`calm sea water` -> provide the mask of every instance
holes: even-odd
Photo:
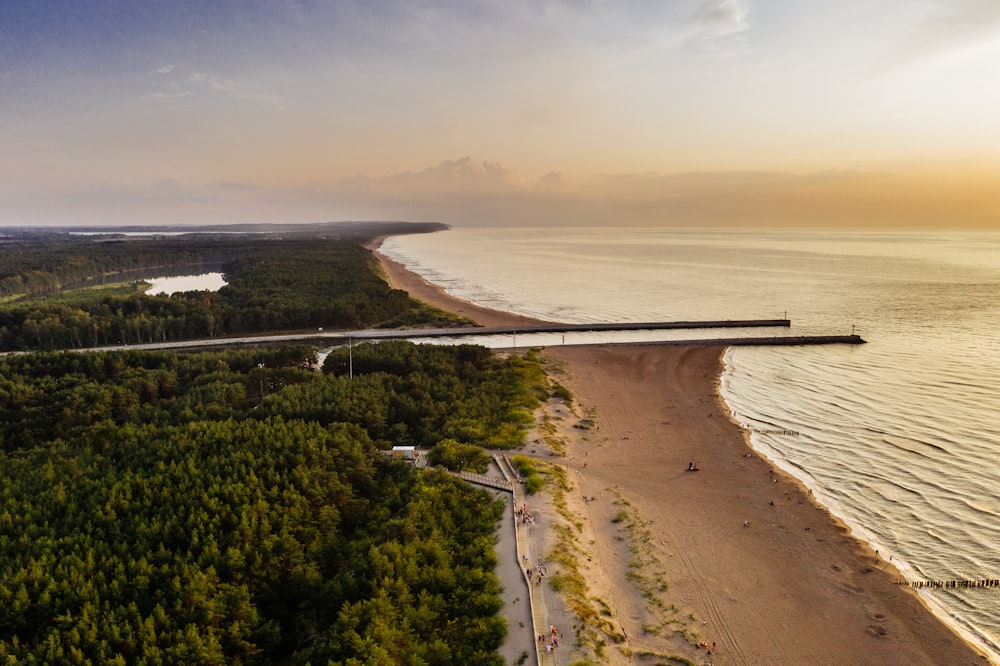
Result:
[[[731,348],[721,390],[736,419],[752,431],[752,445],[813,489],[815,496],[912,579],[1000,578],[1000,233],[892,233],[745,231],[715,232],[637,229],[456,229],[441,233],[389,238],[382,251],[456,295],[483,305],[545,319],[572,322],[791,318],[794,333],[860,333],[870,344],[853,346]],[[1000,590],[988,588],[922,591],[939,613],[992,651],[996,663],[1000,650]],[[759,431],[792,431],[796,434],[766,434]]]

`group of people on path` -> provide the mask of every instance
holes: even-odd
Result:
[[[537,584],[540,585],[546,574],[546,571],[544,566],[539,559],[535,561],[534,569],[529,567],[524,570],[529,582],[534,578]],[[529,562],[527,555],[522,555],[525,564]]]
[[[524,524],[530,525],[535,523],[534,516],[529,511],[526,502],[519,507],[515,506],[515,517]]]
[[[538,634],[538,643],[544,643],[546,647],[546,652],[551,653],[554,649],[558,648],[559,634],[558,630],[554,625],[550,625],[550,632],[551,638],[547,638],[544,634]]]

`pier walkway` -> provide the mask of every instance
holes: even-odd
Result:
[[[456,472],[456,475],[471,483],[499,490],[510,492],[514,492],[513,485],[508,479],[500,478],[494,476],[490,476],[464,471]]]
[[[544,585],[539,584],[537,573],[541,560],[541,553],[533,553],[530,536],[531,519],[520,475],[505,453],[493,453],[493,458],[501,471],[512,483],[514,499],[512,518],[516,535],[517,557],[525,584],[531,609],[533,637],[541,635],[549,636],[547,611],[544,599]],[[532,640],[535,647],[535,663],[540,665],[547,664],[555,664],[553,655],[541,652],[541,644],[536,640]],[[528,577],[528,570],[536,571],[536,575]]]

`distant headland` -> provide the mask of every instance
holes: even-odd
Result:
[[[340,221],[336,222],[294,223],[213,224],[203,225],[154,225],[14,226],[0,227],[0,239],[33,238],[57,235],[69,235],[78,234],[114,236],[208,234],[258,234],[305,237],[321,237],[348,240],[390,235],[429,233],[451,229],[449,225],[437,222],[373,221]]]

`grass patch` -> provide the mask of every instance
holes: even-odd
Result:
[[[611,521],[620,525],[616,538],[628,542],[629,554],[628,569],[625,577],[635,586],[647,603],[647,610],[661,622],[660,628],[650,624],[643,625],[643,633],[660,635],[662,628],[667,628],[684,638],[690,645],[697,645],[699,638],[697,632],[691,628],[691,623],[695,621],[693,616],[684,617],[675,605],[666,603],[664,596],[669,588],[663,565],[657,556],[648,523],[642,520],[635,509],[612,487],[608,491],[618,496],[613,503],[620,508]]]
[[[578,533],[582,533],[584,525],[581,519],[569,509],[565,493],[571,490],[568,476],[565,467],[548,463],[540,463],[544,466],[547,482],[554,487],[551,500],[559,516],[575,527]]]
[[[548,412],[544,412],[537,427],[541,441],[551,450],[553,454],[560,457],[564,457],[566,453],[566,443],[565,439],[558,436],[556,427],[551,416]]]
[[[545,468],[553,482],[550,489],[553,504],[561,521],[553,523],[554,543],[545,558],[559,570],[548,578],[552,589],[562,595],[569,609],[580,621],[574,625],[577,645],[591,652],[597,663],[607,662],[605,650],[609,639],[616,643],[622,643],[626,638],[616,629],[611,608],[604,602],[589,595],[589,587],[580,565],[588,553],[580,543],[578,537],[583,528],[583,522],[570,510],[566,501],[566,493],[572,490],[565,468],[550,463]]]
[[[543,366],[549,381],[549,397],[553,400],[562,401],[571,414],[576,414],[573,395],[568,388],[553,376],[557,375],[566,376],[565,364],[551,359],[545,359]],[[566,450],[566,440],[558,436],[551,413],[545,412],[542,417],[538,429],[542,440],[550,449],[554,455],[561,457],[565,456]]]
[[[551,396],[562,400],[568,407],[572,407],[573,397],[571,391],[559,382],[553,380],[551,384]]]
[[[641,649],[632,651],[629,656],[641,659],[651,658],[666,661],[656,661],[653,666],[698,666],[701,662],[693,660],[685,656],[679,655],[670,655],[656,652],[649,650]]]

